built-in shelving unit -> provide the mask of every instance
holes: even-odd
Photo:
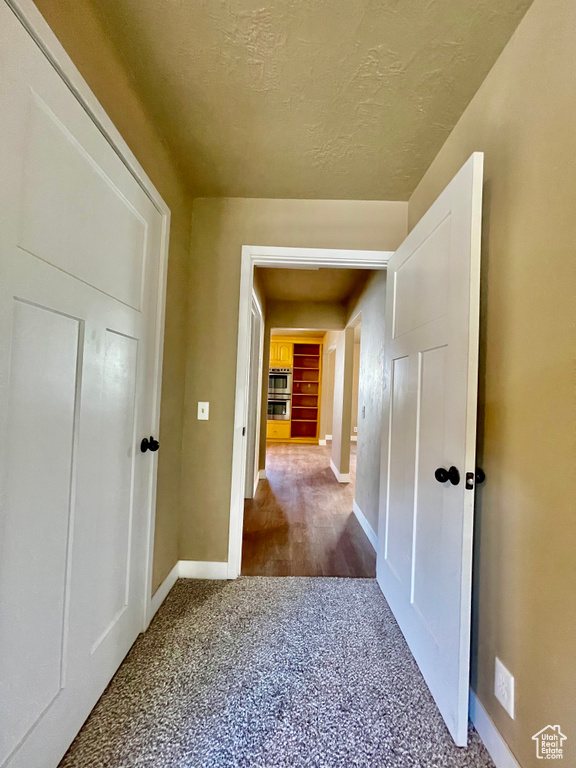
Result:
[[[295,343],[293,351],[293,374],[292,397],[291,432],[291,439],[317,439],[319,422],[320,377],[321,357],[321,345],[314,343]]]

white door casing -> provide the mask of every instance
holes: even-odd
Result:
[[[474,481],[466,489],[466,473],[475,473],[477,400],[481,214],[483,153],[474,153],[388,262],[385,385],[389,394],[383,429],[381,493],[377,579],[456,743],[461,746],[467,744]],[[436,468],[458,468],[461,481],[456,485],[436,481]]]
[[[240,575],[242,552],[242,536],[246,471],[246,441],[243,434],[248,418],[248,399],[247,395],[250,340],[251,306],[254,271],[255,266],[298,268],[325,268],[330,267],[368,269],[385,269],[392,252],[293,247],[242,245],[239,305],[237,354],[232,467],[227,575],[230,580]]]
[[[156,456],[138,451],[141,437],[157,434],[166,255],[169,212],[96,104],[86,104],[75,89],[93,98],[31,3],[0,3],[0,179],[0,431],[4,437],[0,446],[0,767],[5,768],[46,768],[58,762],[145,623],[149,604]],[[58,61],[74,81],[63,78]]]

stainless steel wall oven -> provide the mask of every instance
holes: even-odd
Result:
[[[290,396],[292,392],[292,369],[288,368],[269,368],[269,379],[268,390],[269,394],[281,394]]]
[[[268,398],[268,420],[290,420],[291,399],[290,396],[282,395],[277,395],[269,393]]]

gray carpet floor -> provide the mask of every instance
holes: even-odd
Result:
[[[148,630],[138,640],[61,763],[61,768],[317,768],[421,768],[494,768],[474,728],[470,727],[468,749],[455,748],[399,629],[374,579],[244,577],[232,582],[178,581]]]

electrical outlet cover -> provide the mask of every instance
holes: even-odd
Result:
[[[500,660],[496,656],[495,661],[495,674],[494,691],[497,698],[512,719],[514,719],[514,678]]]

